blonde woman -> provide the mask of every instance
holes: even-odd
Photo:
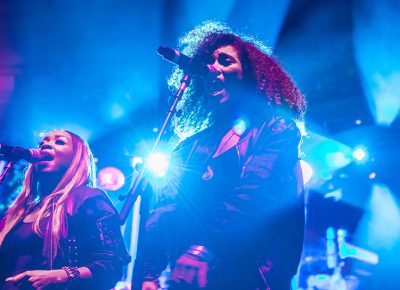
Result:
[[[118,215],[110,200],[101,190],[93,188],[95,184],[95,168],[92,154],[88,146],[79,136],[67,131],[56,130],[46,135],[39,148],[45,160],[31,165],[27,171],[22,190],[0,224],[0,289],[65,289],[111,289],[122,276],[122,267],[130,261],[120,232]]]

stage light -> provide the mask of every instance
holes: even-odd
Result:
[[[382,183],[376,183],[372,185],[371,193],[364,206],[364,212],[362,217],[358,224],[357,229],[352,236],[352,243],[358,247],[369,250],[367,252],[356,249],[351,249],[350,254],[356,254],[365,260],[362,263],[368,260],[370,264],[379,263],[379,265],[373,273],[377,280],[375,281],[385,281],[384,279],[398,276],[398,258],[400,254],[400,202],[398,192],[392,192],[391,188]],[[389,284],[389,287],[382,287],[385,289],[398,289],[398,283],[393,285]],[[348,254],[350,249],[345,249],[344,254]]]
[[[155,177],[164,177],[166,174],[168,170],[169,164],[169,157],[167,154],[160,152],[154,152],[150,154],[146,160],[146,168],[147,168],[152,172]]]
[[[300,160],[300,165],[302,170],[303,176],[303,183],[306,184],[308,183],[311,178],[313,174],[313,170],[310,164],[303,160]]]
[[[40,138],[44,138],[48,132],[44,131],[40,131],[38,134],[38,135]]]
[[[234,133],[240,136],[246,131],[246,122],[242,119],[238,119],[234,122],[233,129]]]
[[[125,183],[125,177],[123,173],[118,169],[114,167],[105,167],[99,171],[98,178],[100,185],[104,188],[108,190],[115,191],[121,188]]]
[[[400,203],[398,197],[392,192],[390,188],[383,184],[374,184],[369,205],[370,218],[369,223],[369,232],[370,244],[380,248],[390,249],[400,240]]]
[[[305,159],[310,164],[312,164],[313,173],[316,178],[322,178],[322,175],[332,174],[331,173],[350,164],[353,160],[351,147],[330,138],[323,136],[309,130],[307,137],[303,137],[303,144],[301,149],[304,154]]]
[[[366,161],[366,160],[368,156],[366,148],[362,146],[359,146],[354,149],[352,154],[355,159],[360,162],[362,161]]]
[[[143,164],[143,159],[140,157],[138,156],[136,156],[131,159],[131,164],[132,168],[137,169],[137,167],[139,164]]]
[[[398,8],[392,4],[398,1],[386,1],[372,0],[370,1],[356,1],[359,5],[363,5],[361,9],[353,9],[353,40],[354,54],[363,89],[367,98],[371,113],[377,124],[385,126],[390,126],[400,114],[400,73],[399,69],[400,65],[400,58],[397,56],[400,48],[400,42],[392,40],[399,38],[400,30],[396,29],[398,21]]]

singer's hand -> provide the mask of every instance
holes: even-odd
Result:
[[[68,277],[65,271],[60,269],[61,270],[36,270],[26,271],[6,279],[6,282],[13,282],[17,284],[29,283],[37,290],[41,290],[48,285],[53,284],[60,283],[64,283],[68,281]]]
[[[207,281],[208,263],[204,261],[200,261],[191,256],[187,254],[182,254],[178,259],[174,268],[170,280],[179,285],[184,284],[195,286],[196,284],[200,288],[205,288],[207,285]]]

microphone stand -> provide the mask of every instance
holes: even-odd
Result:
[[[3,184],[3,183],[8,175],[12,170],[13,169],[16,162],[15,160],[10,160],[4,167],[2,172],[0,176],[0,185]]]
[[[133,184],[126,195],[126,200],[120,212],[120,218],[121,224],[124,224],[129,214],[139,195],[141,196],[140,211],[139,209],[140,217],[139,228],[137,246],[136,257],[133,270],[131,286],[131,290],[140,290],[142,286],[143,267],[144,269],[143,260],[143,244],[147,219],[149,211],[149,204],[152,191],[147,186],[149,181],[145,179],[147,173],[146,168],[141,168],[136,178],[134,179]],[[185,74],[177,91],[174,96],[174,100],[168,111],[167,115],[161,129],[153,146],[151,152],[155,151],[169,123],[173,113],[175,113],[176,105],[182,97],[185,90],[189,85],[192,77],[189,74]]]

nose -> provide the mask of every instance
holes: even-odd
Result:
[[[213,73],[216,77],[217,76],[221,75],[223,71],[222,72],[221,66],[218,62],[217,58],[212,64],[211,62],[211,67],[212,67],[214,71]]]
[[[222,74],[222,71],[220,69],[213,65],[208,65],[210,73],[210,76],[213,77],[217,77]]]
[[[48,142],[46,143],[45,143],[40,146],[40,150],[52,149],[52,147],[50,143]]]

